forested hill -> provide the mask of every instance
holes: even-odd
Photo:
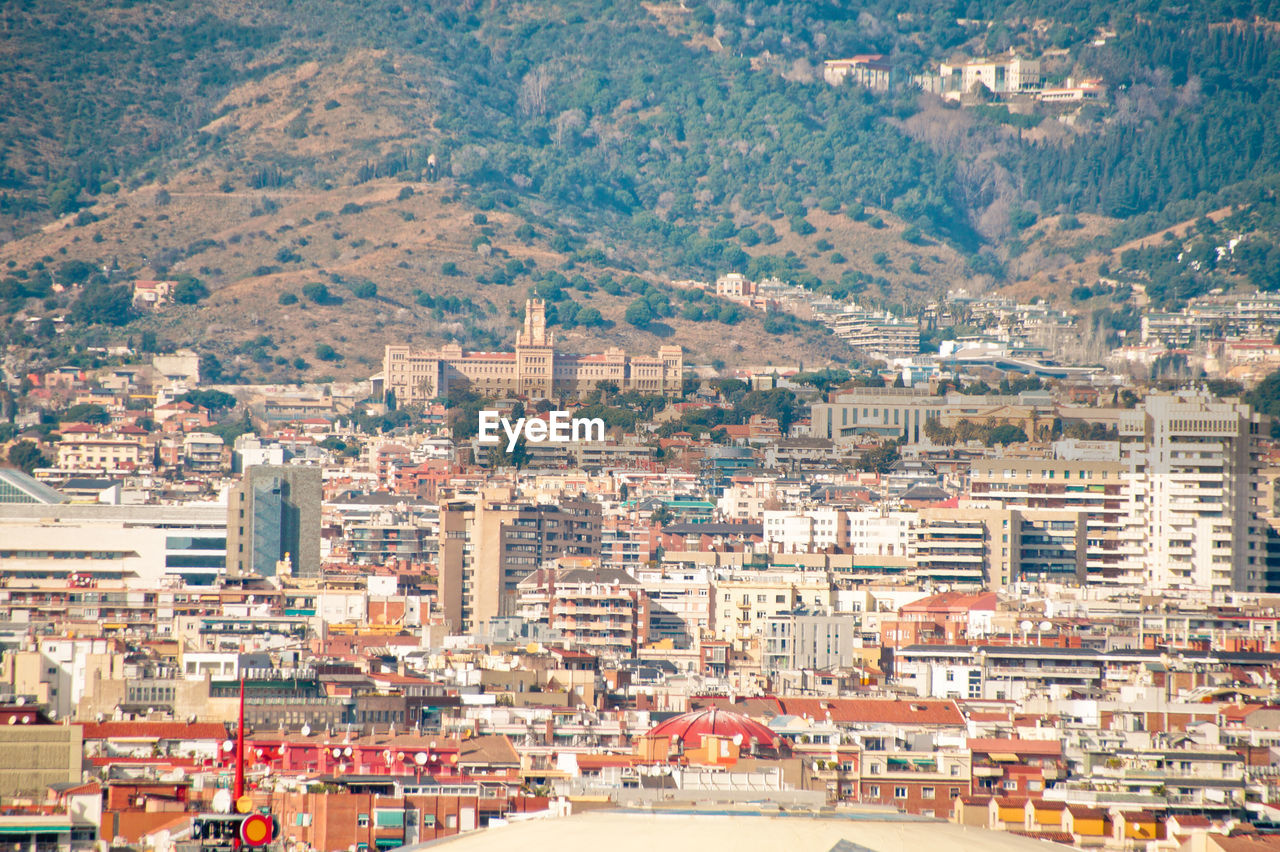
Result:
[[[549,0],[437,3],[259,0],[212,4],[32,0],[0,9],[0,229],[13,237],[0,251],[11,272],[0,288],[8,314],[76,307],[47,284],[109,285],[122,276],[189,276],[193,303],[265,293],[282,304],[306,283],[376,285],[386,299],[367,320],[474,343],[504,338],[512,302],[538,287],[566,305],[559,318],[594,342],[637,298],[646,299],[661,328],[633,323],[628,333],[716,339],[721,307],[691,310],[658,282],[733,271],[777,275],[816,290],[908,310],[953,288],[1029,287],[1064,300],[1101,276],[1141,283],[1163,304],[1221,285],[1279,287],[1275,191],[1280,171],[1280,2],[1127,3],[1069,2],[770,2],[654,3]],[[944,61],[1010,52],[1043,58],[1047,82],[1098,78],[1109,94],[1101,105],[1009,112],[1000,104],[946,105],[911,82]],[[823,82],[822,60],[868,53],[890,56],[896,83],[889,94]],[[1241,256],[1188,265],[1181,259],[1197,245],[1247,234]],[[76,313],[87,327],[102,319],[164,331],[154,318],[137,320],[108,306]],[[1128,241],[1171,227],[1172,252],[1134,251]],[[438,305],[473,288],[481,283],[479,307],[442,317]],[[799,355],[823,350],[816,330],[774,325],[772,332],[805,339]],[[71,260],[120,268],[113,276],[71,267],[80,280],[58,281],[57,269]],[[573,290],[602,297],[578,324]],[[435,312],[434,326],[399,313],[415,301]],[[1128,323],[1118,297],[1099,309],[1107,322]]]

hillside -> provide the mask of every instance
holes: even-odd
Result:
[[[1144,14],[1092,4],[988,3],[954,20],[921,3],[873,3],[855,14],[817,3],[621,4],[536,0],[522,4],[460,3],[441,10],[323,0],[300,12],[284,0],[244,0],[211,8],[184,0],[162,6],[86,1],[8,9],[0,69],[8,97],[0,101],[0,230],[5,341],[38,360],[74,359],[81,348],[134,339],[152,346],[192,345],[220,359],[229,378],[278,380],[369,374],[388,339],[505,347],[530,292],[549,298],[563,345],[584,351],[619,344],[644,352],[677,341],[697,360],[788,362],[846,359],[845,347],[815,326],[690,299],[666,282],[736,271],[784,278],[830,295],[911,311],[957,287],[1041,296],[1076,305],[1117,330],[1130,323],[1137,290],[1166,306],[1216,286],[1276,287],[1280,217],[1276,217],[1280,47],[1267,4],[1199,4],[1194,15]],[[1050,78],[1097,73],[1113,95],[1106,105],[1011,114],[998,105],[959,108],[904,86],[889,95],[821,82],[822,58],[883,51],[910,74],[942,59],[1004,50],[1045,55]],[[145,278],[179,278],[185,303],[131,316],[118,288]],[[1242,251],[1192,264],[1234,238]]]

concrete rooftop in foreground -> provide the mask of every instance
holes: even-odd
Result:
[[[751,852],[927,852],[1048,850],[1068,848],[1060,845],[1007,833],[960,826],[946,822],[877,811],[817,815],[804,813],[771,816],[769,811],[663,811],[601,810],[555,819],[527,820],[412,847],[406,849],[448,848],[452,852],[505,852],[509,850],[561,852],[707,852],[718,849]]]

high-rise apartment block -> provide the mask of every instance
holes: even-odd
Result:
[[[518,582],[548,561],[560,557],[589,557],[599,560],[601,549],[601,512],[599,504],[590,501],[541,504],[514,502],[508,498],[480,496],[474,499],[449,501],[441,506],[439,529],[439,605],[456,632],[472,632],[496,616],[514,614]]]
[[[317,467],[289,465],[250,466],[229,495],[227,530],[227,568],[230,575],[257,574],[261,576],[275,576],[278,563],[287,559],[295,576],[317,576],[320,572],[321,470]]]
[[[1131,479],[1124,547],[1128,577],[1136,584],[1159,589],[1192,589],[1213,591],[1265,591],[1265,534],[1258,516],[1262,477],[1258,438],[1266,433],[1266,416],[1252,412],[1248,405],[1233,401],[1218,401],[1201,394],[1150,395],[1142,406],[1124,414],[1118,426],[1123,458],[1128,461]]]

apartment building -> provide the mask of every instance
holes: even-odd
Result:
[[[849,513],[843,510],[831,508],[816,508],[800,511],[767,510],[763,512],[763,530],[765,547],[771,553],[809,553],[818,552],[831,548],[846,548],[849,543]]]
[[[586,557],[599,560],[601,553],[601,513],[599,505],[590,501],[569,501],[558,504],[536,504],[512,501],[509,496],[493,498],[481,495],[472,500],[460,500],[441,504],[439,528],[439,601],[444,614],[457,632],[473,632],[498,615],[513,615],[518,583],[548,560],[560,557]]]
[[[111,473],[137,470],[145,459],[149,461],[147,450],[136,436],[73,432],[69,429],[57,446],[56,466],[61,471],[71,473]]]
[[[1020,510],[963,507],[921,510],[912,547],[915,559],[914,580],[969,587],[985,586],[1000,587],[1022,579],[1080,583],[1085,579],[1088,518],[1084,512],[1065,510]]]
[[[1090,583],[1115,585],[1124,583],[1122,531],[1125,524],[1129,488],[1128,465],[1119,461],[1083,461],[1006,457],[995,459],[975,459],[970,466],[971,495],[973,503],[1008,509],[1035,509],[1083,512],[1086,518],[1085,574]]]
[[[866,356],[886,360],[911,357],[919,353],[920,343],[920,327],[917,319],[897,317],[889,313],[874,312],[853,306],[834,316],[831,322],[833,332],[848,343],[851,349]]]
[[[692,564],[662,562],[655,568],[639,568],[635,575],[648,600],[648,631],[651,642],[669,641],[676,650],[696,647],[701,637],[711,629],[715,616],[715,598],[710,569]]]
[[[1154,589],[1218,591],[1266,591],[1265,524],[1258,518],[1262,476],[1258,440],[1265,433],[1268,419],[1238,401],[1219,401],[1200,393],[1149,395],[1143,406],[1123,414],[1119,427],[1123,456],[1130,464],[1132,487],[1125,507],[1128,519],[1123,535],[1124,566],[1132,581]]]
[[[827,570],[789,570],[781,566],[765,571],[748,569],[725,572],[716,578],[714,592],[716,597],[714,630],[718,638],[727,641],[747,641],[764,634],[770,620],[789,613],[802,606],[816,612],[830,611],[834,603],[834,593]]]
[[[600,567],[586,559],[560,560],[575,567],[550,568],[533,572],[517,584],[519,592],[518,611],[526,622],[544,623],[572,649],[596,655],[617,658],[631,658],[648,638],[648,602],[639,582],[624,571]]]
[[[292,465],[268,466],[249,467],[230,493],[227,509],[227,571],[234,575],[256,574],[262,576],[276,576],[278,565],[287,564],[293,576],[317,576],[320,570],[321,471],[319,467]]]
[[[889,751],[879,752],[863,751],[861,763],[861,778],[859,782],[859,800],[864,803],[891,805],[903,811],[927,817],[949,814],[956,800],[971,793],[971,757],[967,751]]]
[[[1032,696],[1066,697],[1074,691],[1099,687],[1103,680],[1104,654],[1076,648],[1059,648],[1024,645],[1016,647],[992,646],[965,645],[911,645],[895,650],[893,667],[896,680],[905,688],[922,697],[997,700],[1023,700]]]
[[[855,641],[861,638],[860,624],[852,614],[829,614],[798,611],[790,613],[783,613],[768,619],[765,623],[763,668],[767,673],[788,670],[827,670],[852,666],[855,656]]]

